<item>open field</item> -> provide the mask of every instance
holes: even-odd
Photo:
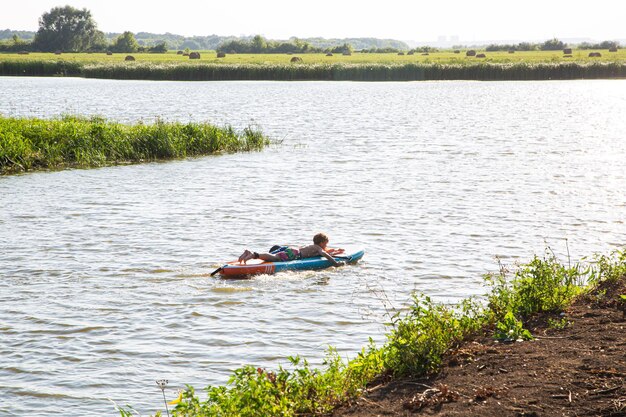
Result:
[[[289,63],[293,56],[299,56],[305,64],[334,64],[338,63],[355,64],[397,64],[420,63],[461,64],[481,62],[506,63],[537,63],[544,62],[548,63],[569,62],[626,62],[626,49],[622,49],[617,52],[600,51],[601,57],[589,57],[590,50],[573,50],[572,57],[565,57],[564,51],[519,51],[511,54],[506,51],[493,52],[475,51],[485,54],[486,58],[466,57],[464,49],[457,54],[450,50],[430,53],[426,55],[419,53],[413,55],[390,53],[379,54],[367,53],[354,53],[349,56],[338,54],[327,56],[323,53],[317,54],[228,54],[223,58],[217,58],[215,51],[200,51],[201,58],[197,60],[192,60],[173,51],[164,54],[138,53],[129,54],[119,53],[108,55],[104,53],[65,53],[58,55],[51,53],[31,53],[27,55],[20,55],[16,53],[0,53],[0,61],[30,61],[53,60],[76,61],[83,63],[114,63],[123,62],[126,55],[132,55],[138,62],[169,63],[199,62],[217,64],[251,64],[268,65]]]

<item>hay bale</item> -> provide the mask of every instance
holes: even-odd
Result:
[[[177,55],[183,55],[184,52],[182,50],[178,50],[177,53]]]
[[[108,56],[110,56],[114,54],[110,51],[107,51],[106,54]]]
[[[127,55],[124,60],[127,61],[135,61],[135,58],[133,56],[129,55]]]
[[[200,57],[201,57],[199,52],[191,52],[189,55],[189,59],[200,59]]]
[[[457,49],[455,50],[454,51],[455,54],[460,54],[461,51]]]
[[[16,53],[19,55],[27,55],[30,53],[27,51],[20,51]]]
[[[397,55],[400,56],[404,56],[405,55],[404,52],[398,52]]]
[[[476,51],[474,50],[469,50],[466,52],[466,56],[470,57],[475,56],[476,56]]]
[[[590,52],[588,55],[588,57],[601,57],[601,53],[599,52]]]
[[[352,55],[351,52],[346,51],[341,54],[345,56],[350,56]]]
[[[508,50],[509,55],[510,54],[514,54],[515,52],[515,50],[511,49],[512,50]]]
[[[424,56],[429,56],[429,53],[427,52],[425,52],[420,55]]]
[[[572,53],[572,49],[570,48],[565,48],[564,50],[563,48],[563,53],[566,54],[571,55]]]
[[[607,51],[612,52],[618,52],[618,48],[616,47],[612,47]]]
[[[303,63],[303,62],[302,58],[295,56],[290,59],[291,64],[292,63]]]
[[[334,55],[331,53],[326,53],[327,58],[328,57],[332,57]]]
[[[414,55],[414,51],[410,51],[406,54],[409,55]]]
[[[481,53],[474,56],[477,58],[486,58],[486,55],[484,53]]]
[[[217,58],[225,58],[226,56],[227,55],[223,52],[218,52],[217,54]]]
[[[61,55],[62,53],[62,51],[58,50],[53,53],[56,55]]]

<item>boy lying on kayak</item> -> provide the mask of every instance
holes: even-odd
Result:
[[[298,248],[286,247],[275,253],[264,253],[252,252],[246,249],[238,259],[240,263],[243,262],[244,264],[251,259],[260,259],[266,261],[277,262],[308,258],[319,256],[325,257],[327,259],[336,267],[345,265],[345,261],[337,261],[325,250],[329,242],[329,238],[323,233],[318,233],[313,238],[313,243],[314,244]]]

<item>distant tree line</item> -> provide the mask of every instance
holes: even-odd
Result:
[[[612,49],[617,48],[618,50],[622,46],[618,43],[620,42],[612,41],[602,41],[604,42],[597,43],[593,43],[585,42],[578,44],[577,48],[582,49]]]
[[[217,35],[186,37],[169,33],[157,34],[142,32],[135,34],[131,32],[105,34],[98,29],[90,11],[69,6],[54,8],[42,15],[39,20],[39,28],[37,32],[5,30],[0,30],[0,52],[38,51],[47,52],[102,52],[107,51],[125,53],[142,52],[165,53],[168,49],[203,50],[215,50],[228,53],[305,53],[309,52],[350,53],[355,50],[368,53],[435,52],[436,48],[426,46],[410,49],[405,42],[390,39],[362,38],[328,39],[318,37],[301,39],[293,37],[286,41],[267,40],[261,35],[250,37],[219,36]],[[570,46],[555,38],[541,43],[522,42],[517,44],[491,44],[486,47],[486,51],[506,51],[560,50]],[[581,49],[603,49],[620,48],[619,43],[614,41],[604,41],[600,43],[583,42],[576,46]],[[464,49],[464,46],[453,46],[452,49]]]
[[[534,43],[524,42],[516,44],[491,44],[486,47],[486,51],[505,51],[509,50],[518,51],[535,51],[540,50],[544,51],[557,50],[561,50],[568,47],[573,47],[574,45],[569,45],[555,38],[541,43]],[[575,45],[579,49],[604,49],[619,48],[620,46],[618,42],[614,41],[604,41],[596,44],[585,42]]]
[[[417,48],[407,49],[409,48],[404,49],[394,48],[393,47],[375,48],[364,49],[359,52],[366,53],[406,53],[410,54],[417,53],[425,53],[436,52],[440,50],[434,47],[426,46],[422,46]]]
[[[220,45],[216,48],[217,52],[228,53],[264,54],[281,53],[352,53],[354,49],[351,44],[346,43],[332,47],[322,48],[311,45],[310,43],[296,38],[292,38],[288,41],[278,41],[268,40],[259,34],[248,40],[231,40]]]
[[[259,50],[259,39],[251,36],[236,37],[215,35],[186,37],[170,33],[158,34],[143,32],[132,34],[134,41],[130,37],[131,32],[117,33],[104,33],[98,30],[95,21],[87,9],[80,10],[69,6],[56,7],[45,13],[39,18],[39,30],[35,32],[30,31],[0,30],[0,52],[36,51],[51,52],[57,51],[66,52],[163,52],[168,49],[179,50],[224,50],[228,47],[235,52],[253,49]],[[318,37],[303,39],[293,37],[286,41],[264,41],[268,44],[262,50],[280,53],[325,52],[339,53],[372,48],[394,48],[406,51],[409,47],[405,42],[389,39],[363,38],[327,39]]]

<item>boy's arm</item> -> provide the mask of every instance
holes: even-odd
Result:
[[[319,253],[319,254],[327,259],[336,267],[345,265],[345,262],[343,261],[337,261],[328,253],[324,250],[320,248]]]

